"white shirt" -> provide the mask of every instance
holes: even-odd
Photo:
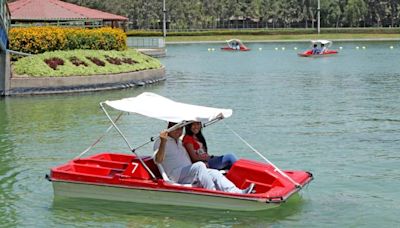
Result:
[[[165,156],[163,162],[161,163],[166,173],[171,180],[178,182],[180,177],[181,172],[184,167],[192,165],[192,163],[185,148],[183,147],[181,139],[177,141],[169,136],[166,141],[165,150]],[[157,152],[160,144],[160,138],[155,142],[153,150]]]

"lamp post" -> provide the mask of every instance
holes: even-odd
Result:
[[[166,38],[166,31],[167,33],[166,28],[166,7],[165,0],[163,0],[163,37]]]
[[[317,29],[319,35],[320,33],[320,0],[318,0],[317,11]]]

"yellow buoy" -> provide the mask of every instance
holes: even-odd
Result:
[[[211,48],[208,48],[208,51],[211,51]]]

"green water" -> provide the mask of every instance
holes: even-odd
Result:
[[[125,90],[65,95],[13,97],[0,99],[0,227],[11,227],[179,227],[390,227],[397,227],[399,223],[400,185],[400,69],[400,44],[396,42],[352,42],[348,43],[335,43],[335,48],[343,47],[338,56],[312,59],[298,57],[295,53],[308,47],[306,43],[253,43],[248,46],[254,50],[244,53],[221,52],[216,44],[168,45],[168,57],[161,59],[167,70],[167,80],[159,84]],[[145,91],[154,92],[184,102],[234,109],[233,117],[223,121],[280,168],[310,170],[316,179],[296,197],[280,208],[254,213],[244,213],[191,208],[156,206],[85,200],[54,199],[51,183],[43,178],[50,168],[70,160],[92,144],[110,125],[97,104],[102,101],[137,95]],[[222,122],[206,128],[205,132],[211,153],[233,152],[240,157],[260,159],[230,132]],[[119,123],[133,146],[140,145],[165,127],[162,122],[128,114]],[[105,151],[129,152],[117,133],[113,131],[88,154]],[[137,152],[143,154],[152,154],[150,144]]]

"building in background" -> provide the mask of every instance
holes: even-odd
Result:
[[[57,0],[18,0],[8,4],[11,15],[11,26],[45,26],[49,25],[62,26],[72,26],[93,27],[108,26],[125,28],[128,18],[123,16],[113,14],[65,2]]]

